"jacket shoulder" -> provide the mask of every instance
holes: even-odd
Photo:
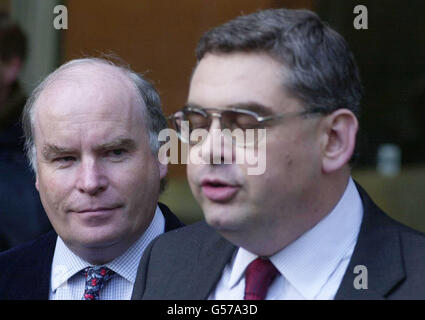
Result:
[[[389,294],[389,299],[425,299],[425,234],[400,224],[399,227],[400,245],[402,254],[402,262],[404,269],[404,279],[399,284],[396,290],[395,290]]]
[[[364,213],[362,223],[356,245],[349,264],[336,297],[338,299],[422,299],[425,295],[425,253],[425,234],[415,230],[393,219],[376,205],[361,186],[356,184],[363,202]],[[366,266],[369,286],[368,290],[355,290],[353,285],[356,274],[352,272],[357,265]]]
[[[48,283],[57,235],[54,231],[50,231],[34,240],[0,253],[0,299],[14,299],[33,298],[24,296],[34,294],[36,298],[40,297],[47,298],[49,282]],[[26,288],[30,291],[33,292],[26,292]],[[36,277],[32,276],[35,274],[39,275]],[[15,276],[19,274],[19,279]],[[41,291],[41,295],[37,294]]]
[[[213,236],[217,232],[212,228],[204,221],[200,221],[177,229],[172,230],[157,237],[162,239],[160,240],[166,241],[183,239],[186,241],[188,238],[193,239],[197,239],[200,237],[205,239],[205,236]]]
[[[177,253],[181,256],[186,253],[190,256],[194,254],[194,250],[209,244],[209,243],[215,239],[220,237],[215,231],[203,221],[172,230],[162,234],[152,241],[151,246],[151,254],[155,255],[157,251],[163,256],[164,252]]]
[[[141,261],[133,292],[133,299],[173,299],[182,300],[199,298],[204,299],[211,284],[215,283],[215,279],[220,273],[222,266],[234,250],[234,246],[225,239],[203,221],[165,233],[154,239],[145,251]],[[212,277],[212,281],[205,281],[206,277]]]
[[[3,252],[0,252],[0,270],[2,270],[5,265],[11,265],[12,263],[22,259],[27,259],[34,256],[38,255],[40,250],[44,250],[48,247],[55,245],[57,234],[53,231],[49,231],[49,232],[33,240],[20,245]]]
[[[415,230],[401,224],[400,229],[400,234],[402,249],[404,254],[405,266],[408,272],[410,271],[414,271],[414,273],[420,272],[425,280],[425,234],[421,232]]]

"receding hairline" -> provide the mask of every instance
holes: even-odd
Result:
[[[43,94],[63,81],[63,83],[67,83],[80,80],[90,82],[90,80],[97,79],[108,82],[112,80],[121,84],[127,84],[128,88],[132,88],[135,96],[140,97],[134,82],[129,73],[126,69],[120,66],[110,64],[105,61],[100,61],[95,59],[86,60],[80,59],[64,65],[63,68],[60,68],[49,76],[45,84],[39,93],[36,101],[34,101],[34,106]]]
[[[114,64],[109,61],[96,58],[86,58],[82,59],[74,60],[62,66],[46,78],[45,82],[32,105],[30,110],[32,127],[35,125],[36,117],[35,117],[39,102],[42,99],[51,92],[61,86],[66,86],[73,82],[89,83],[91,85],[96,83],[96,80],[100,80],[107,85],[114,82],[119,84],[117,87],[124,89],[129,89],[132,94],[133,101],[142,106],[142,117],[145,118],[146,106],[144,99],[140,95],[134,80],[132,77],[132,71],[125,68],[119,65]],[[95,80],[94,82],[89,80]]]

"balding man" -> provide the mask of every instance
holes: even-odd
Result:
[[[49,233],[33,242],[0,254],[0,299],[84,299],[88,300],[105,299],[130,299],[139,261],[145,248],[153,238],[164,232],[181,226],[179,220],[163,205],[157,203],[167,169],[157,158],[159,147],[157,135],[167,124],[161,111],[159,97],[153,86],[133,71],[101,59],[87,58],[68,62],[50,75],[34,90],[25,107],[23,119],[28,157],[36,175],[36,186],[48,217],[55,231]]]

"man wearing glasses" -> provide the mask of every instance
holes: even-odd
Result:
[[[171,117],[179,135],[190,144],[190,156],[195,155],[202,160],[195,163],[188,161],[187,173],[192,192],[204,211],[205,221],[156,238],[144,254],[132,298],[153,299],[371,299],[416,299],[425,297],[424,259],[425,239],[423,235],[396,222],[383,213],[350,177],[350,165],[355,149],[362,87],[357,66],[345,40],[309,10],[268,10],[237,18],[206,33],[199,42],[197,49],[197,65],[191,80],[187,105]],[[256,175],[248,172],[253,163],[237,163],[238,155],[254,148],[256,153],[266,152],[264,173]],[[236,137],[235,131],[242,133],[242,140]],[[208,135],[198,134],[205,129]],[[252,130],[258,134],[247,135]]]

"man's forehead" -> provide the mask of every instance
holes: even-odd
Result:
[[[86,64],[66,70],[57,75],[44,89],[37,100],[34,107],[38,116],[50,115],[65,116],[63,117],[79,114],[111,114],[124,115],[135,110],[142,109],[143,105],[143,101],[139,97],[135,88],[131,81],[122,72],[111,66],[93,66]]]
[[[201,71],[215,74],[219,74],[223,72],[230,71],[234,74],[250,72],[260,76],[265,72],[269,72],[268,76],[280,76],[281,74],[282,63],[267,53],[259,52],[234,52],[230,53],[208,53],[200,60],[194,71],[193,76],[194,76]],[[263,73],[256,73],[261,70]]]
[[[61,96],[61,93],[71,93],[78,94],[93,95],[104,94],[130,96],[137,95],[135,88],[128,77],[121,71],[117,67],[105,65],[106,66],[93,65],[86,63],[81,64],[64,70],[55,75],[48,83],[41,93],[39,98],[48,97],[52,98]]]
[[[228,91],[249,86],[254,87],[248,89],[254,89],[266,85],[270,88],[271,85],[281,90],[283,83],[282,65],[270,56],[264,53],[232,53],[228,54],[207,54],[198,64],[193,73],[190,85],[190,89],[196,88],[198,89],[205,88],[224,89],[229,88]]]
[[[284,84],[283,68],[281,63],[264,53],[231,53],[229,54],[207,54],[199,63],[194,72],[190,86],[188,104],[196,104],[205,107],[210,107],[223,108],[236,105],[259,105],[275,109],[275,111],[286,111],[286,107],[289,103],[296,102],[287,95]]]

